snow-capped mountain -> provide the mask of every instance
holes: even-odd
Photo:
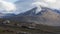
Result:
[[[3,19],[7,19],[12,21],[21,22],[29,22],[27,23],[32,22],[33,22],[37,24],[40,24],[52,26],[60,26],[60,14],[56,12],[54,12],[56,11],[51,9],[44,7],[46,8],[42,8],[43,10],[36,14],[35,11],[36,13],[36,8],[34,8],[23,13],[21,13],[16,16],[14,16],[9,18],[5,18]]]
[[[19,14],[17,15],[24,16],[31,16],[42,15],[43,13],[49,11],[47,10],[51,10],[53,12],[60,14],[60,11],[55,9],[56,10],[45,7],[42,7],[42,10],[41,11],[37,11],[37,7],[35,7],[25,12]],[[39,13],[36,13],[37,12]]]

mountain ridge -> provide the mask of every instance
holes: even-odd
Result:
[[[29,22],[33,22],[37,24],[49,25],[49,26],[60,26],[60,14],[59,13],[57,13],[50,9],[47,9],[42,12],[41,10],[40,13],[37,15],[37,14],[35,14],[35,11],[34,14],[31,14],[31,12],[34,11],[32,10],[31,12],[30,11],[28,11],[24,13],[22,15],[20,14],[16,16],[13,16],[9,18],[3,18],[7,20],[11,20],[11,21],[17,21],[17,22],[28,22],[29,23]],[[28,14],[27,12],[29,12]],[[26,13],[27,13],[27,16]],[[44,8],[45,9],[45,8]],[[25,14],[25,15],[24,15]],[[41,15],[40,15],[41,14]]]

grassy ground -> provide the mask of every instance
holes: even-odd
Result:
[[[41,26],[43,25],[38,25],[37,24],[36,29],[29,29],[20,27],[12,26],[14,27],[10,26],[0,26],[0,34],[16,34],[18,32],[27,32],[29,34],[58,34],[56,32],[58,31],[54,29],[50,29],[53,27]],[[11,22],[10,24],[14,25],[12,24],[16,23],[18,22],[16,22]],[[0,21],[2,22],[1,19]],[[20,22],[19,23],[20,25]],[[26,23],[26,25],[27,25],[27,24]],[[10,31],[7,31],[8,30]],[[54,30],[54,31],[53,32],[53,30]],[[60,31],[60,30],[59,29],[59,31]],[[11,32],[12,31],[14,32]]]
[[[18,32],[25,32],[33,34],[48,34],[46,33],[51,34],[56,34],[54,33],[45,31],[37,29],[32,29],[20,28],[15,28],[5,27],[7,28],[3,27],[0,27],[0,34],[16,34]],[[12,32],[8,32],[4,30],[14,31]]]

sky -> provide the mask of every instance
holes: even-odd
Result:
[[[0,11],[0,12],[7,13],[13,13],[13,11],[17,9],[19,10],[14,12],[15,13],[21,13],[33,8],[33,7],[37,7],[37,13],[42,10],[41,7],[42,6],[43,7],[47,7],[52,9],[56,9],[60,10],[60,0],[19,0],[20,2],[19,3],[17,2],[19,4],[14,4],[14,2],[18,1],[16,0],[0,0],[1,4],[0,2],[0,9],[3,9],[7,11]],[[16,5],[18,5],[17,7],[16,9]],[[10,11],[13,10],[12,12]]]

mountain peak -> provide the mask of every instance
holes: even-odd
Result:
[[[42,15],[45,11],[45,13],[48,12],[56,12],[56,13],[60,11],[58,10],[56,10],[56,11],[52,9],[44,7],[40,7],[43,9],[41,11],[37,11],[37,7],[35,7],[29,10],[19,14],[20,15],[27,15],[31,16],[36,15]]]

